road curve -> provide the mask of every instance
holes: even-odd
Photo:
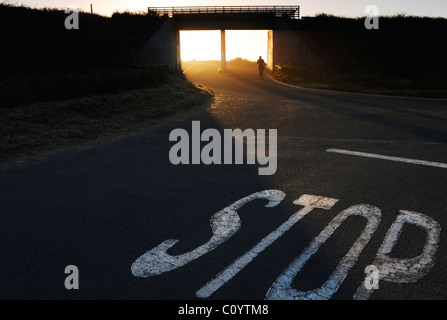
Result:
[[[269,297],[289,297],[351,299],[363,288],[366,267],[375,263],[381,266],[387,258],[397,259],[387,268],[391,275],[380,280],[370,299],[447,299],[445,270],[447,266],[446,215],[447,169],[425,163],[447,163],[447,102],[443,100],[379,96],[305,89],[284,85],[269,79],[257,79],[255,70],[232,69],[230,73],[217,73],[215,68],[196,64],[194,68],[185,65],[186,76],[193,82],[212,88],[216,97],[210,108],[132,136],[82,149],[63,151],[33,160],[20,166],[1,168],[0,263],[1,299],[204,299],[197,293],[231,265],[238,266],[219,287],[211,287],[211,299],[238,300],[260,300]],[[277,169],[274,175],[258,175],[259,164],[221,165],[173,165],[168,158],[174,142],[168,140],[171,131],[181,128],[191,133],[192,121],[200,121],[200,129],[277,129]],[[156,252],[167,264],[172,257],[182,257],[177,269],[154,266],[147,278],[132,275],[131,265],[147,252]],[[68,264],[79,268],[79,290],[67,290],[63,282],[68,275],[63,272]],[[264,195],[281,195],[280,200],[269,206]],[[231,232],[227,232],[219,226],[231,226]],[[392,159],[410,159],[416,162],[396,161]],[[334,274],[338,278],[325,286]],[[364,158],[363,154],[382,156]],[[232,220],[224,218],[230,211]]]

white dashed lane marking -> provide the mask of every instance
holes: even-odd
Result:
[[[368,153],[353,151],[338,149],[331,148],[325,151],[327,152],[336,153],[356,156],[372,158],[391,161],[408,163],[412,164],[428,166],[442,168],[447,169],[447,164],[445,163],[434,162],[422,160],[413,159],[398,157],[388,156],[376,154]]]

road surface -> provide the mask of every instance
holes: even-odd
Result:
[[[0,173],[0,256],[0,299],[223,299],[227,300],[304,299],[447,299],[447,241],[446,237],[447,219],[447,100],[379,96],[305,89],[284,85],[269,79],[256,79],[257,70],[232,68],[230,73],[216,73],[214,66],[196,63],[185,65],[187,76],[194,82],[212,88],[216,95],[211,108],[129,137],[88,148],[72,149],[47,155],[16,166],[3,164]],[[200,130],[216,129],[223,134],[225,129],[277,129],[277,167],[274,175],[259,175],[260,164],[172,164],[168,155],[176,142],[168,140],[172,131],[181,128],[190,133],[194,121],[200,122]],[[377,267],[370,274],[364,271],[368,266]],[[66,289],[78,285],[79,289]]]

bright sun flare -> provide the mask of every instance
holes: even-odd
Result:
[[[262,55],[266,61],[267,55],[267,30],[226,30],[226,53],[227,61],[240,57],[252,61],[256,61]],[[184,61],[191,61],[221,60],[220,45],[220,30],[213,30],[211,31],[180,31],[181,43],[181,59]]]

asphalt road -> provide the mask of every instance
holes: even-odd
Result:
[[[195,67],[186,64],[186,73],[191,80],[215,90],[215,101],[210,109],[122,139],[86,148],[57,152],[14,166],[3,164],[0,170],[0,299],[205,299],[197,293],[221,272],[254,247],[263,248],[248,258],[243,258],[229,279],[213,285],[207,299],[256,300],[271,298],[317,298],[352,299],[358,290],[365,286],[365,268],[372,264],[388,272],[379,278],[379,288],[370,292],[369,299],[447,299],[447,245],[446,241],[447,215],[447,159],[447,100],[377,96],[296,88],[277,83],[270,79],[257,79],[255,70],[237,70],[222,75],[203,63]],[[273,175],[258,175],[260,164],[206,165],[172,165],[168,155],[175,142],[169,141],[170,132],[180,127],[191,133],[192,121],[200,121],[201,131],[212,127],[222,133],[224,129],[277,129],[277,172]],[[279,228],[304,206],[292,203],[304,194],[335,199],[328,208],[313,208],[285,230]],[[233,212],[241,221],[236,227],[223,217],[215,216],[237,201],[264,190],[277,190],[275,196],[286,195],[270,208],[264,194],[246,202]],[[151,255],[137,264],[140,276],[135,276],[133,266],[139,257],[169,239],[179,240],[167,252]],[[73,274],[64,272],[67,265],[75,265],[79,271],[79,290],[66,290],[65,279]],[[358,152],[397,158],[379,158],[350,153]],[[261,242],[280,229],[271,243]],[[342,150],[346,153],[328,152],[332,149]],[[343,213],[349,213],[343,221],[339,220]],[[402,230],[393,229],[401,223]],[[173,266],[174,270],[163,272]]]

